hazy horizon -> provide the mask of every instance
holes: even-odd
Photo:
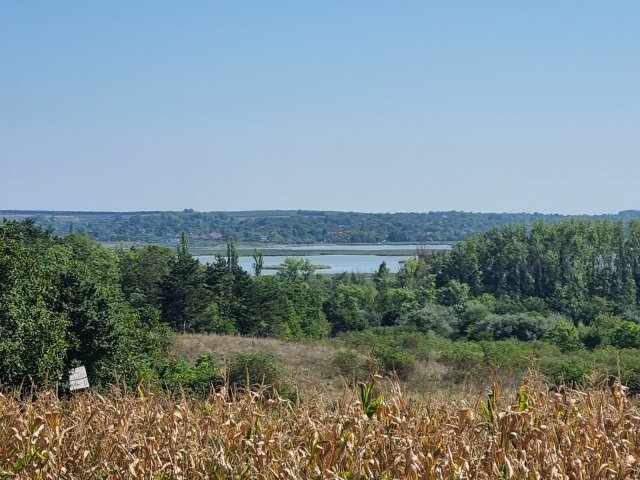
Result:
[[[0,212],[43,212],[80,213],[110,213],[114,214],[141,213],[172,212],[183,212],[187,210],[192,210],[198,213],[232,213],[255,212],[294,212],[298,211],[321,212],[355,213],[372,214],[414,214],[443,213],[454,212],[474,214],[519,214],[542,215],[579,216],[583,216],[618,215],[625,212],[640,211],[640,209],[625,209],[614,212],[592,212],[574,213],[550,212],[528,211],[483,211],[461,210],[437,210],[421,211],[417,210],[409,211],[363,211],[349,210],[288,208],[270,209],[254,208],[235,210],[201,210],[188,208],[164,210],[153,209],[143,210],[89,210],[75,209],[71,210],[49,209],[30,209],[0,208]]]

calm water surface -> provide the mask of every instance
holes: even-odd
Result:
[[[301,256],[289,255],[291,257],[308,259],[312,264],[329,266],[332,268],[318,270],[318,273],[332,274],[345,272],[370,273],[377,271],[382,261],[386,262],[391,272],[396,272],[400,270],[403,261],[411,258],[411,254],[398,256],[378,255],[337,255],[330,254],[326,255],[319,255]],[[406,250],[411,253],[416,252],[420,245],[306,245],[302,246],[286,246],[291,250],[355,250],[359,251],[368,250],[376,251],[385,250]],[[249,256],[240,256],[239,261],[240,266],[249,273],[253,273],[253,258]],[[282,264],[286,256],[271,256],[265,255],[264,260],[265,266]],[[209,263],[215,260],[215,256],[211,255],[196,256],[202,263]],[[450,245],[429,245],[427,249],[441,250],[450,249]],[[278,270],[263,270],[263,275],[274,275]],[[268,253],[269,247],[264,247],[263,252]],[[284,247],[276,247],[281,249]]]
[[[380,264],[385,260],[391,272],[397,272],[401,267],[401,261],[408,259],[411,256],[389,256],[367,255],[312,255],[310,256],[290,257],[308,259],[312,264],[319,265],[327,265],[331,267],[330,269],[321,269],[316,272],[330,274],[347,272],[368,273],[372,273],[378,270]],[[239,265],[249,273],[253,273],[253,265],[254,261],[252,257],[242,256],[239,259]],[[264,256],[264,266],[281,264],[287,256]],[[202,263],[209,263],[215,260],[215,256],[196,256]],[[262,275],[274,275],[278,270],[263,270]]]
[[[425,248],[429,250],[447,250],[451,248],[451,245],[445,244],[422,245],[416,244],[388,244],[338,245],[330,244],[332,245],[319,244],[315,245],[286,245],[278,247],[267,247],[260,249],[267,252],[270,248],[279,249],[285,248],[291,250],[303,250],[307,251],[314,250],[332,251],[330,250],[346,251],[350,250],[365,251],[405,250],[415,252],[420,248]]]

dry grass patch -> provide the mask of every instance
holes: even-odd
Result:
[[[212,354],[222,367],[235,355],[259,352],[274,355],[282,368],[285,379],[288,384],[304,389],[311,387],[322,392],[327,398],[336,399],[340,397],[345,382],[350,383],[355,377],[335,363],[336,353],[349,352],[357,356],[359,362],[362,366],[358,378],[381,369],[375,360],[363,353],[344,346],[340,342],[331,340],[315,341],[288,341],[272,338],[256,338],[227,335],[203,334],[178,335],[173,354],[177,357],[193,361],[202,353]],[[427,361],[416,361],[416,367],[404,384],[412,394],[423,395],[444,390],[450,395],[470,392],[474,394],[483,389],[491,375],[488,369],[486,377],[472,378],[461,384],[454,383],[444,378],[448,370],[439,360],[439,353],[433,350]],[[515,380],[517,385],[521,381],[521,377]]]
[[[210,353],[223,365],[236,355],[254,352],[260,352],[272,355],[277,359],[283,370],[284,375],[290,383],[304,389],[310,386],[324,390],[325,394],[335,398],[340,395],[342,388],[342,382],[337,371],[331,362],[333,355],[340,349],[327,342],[290,342],[276,339],[218,335],[193,334],[179,336],[175,348],[175,356],[193,361],[202,353]]]

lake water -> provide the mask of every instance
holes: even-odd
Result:
[[[403,261],[411,258],[412,254],[404,255],[359,255],[337,255],[327,254],[323,255],[310,255],[297,257],[293,255],[287,256],[308,259],[312,264],[321,265],[328,265],[332,268],[316,270],[318,273],[331,274],[348,272],[365,273],[372,273],[377,271],[382,261],[386,262],[391,272],[396,272],[400,270]],[[368,250],[376,251],[383,250],[405,250],[412,253],[417,251],[420,245],[306,245],[286,247],[291,250],[355,250],[359,251]],[[252,274],[254,259],[250,256],[240,256],[239,265],[248,272]],[[272,256],[264,255],[264,266],[281,264],[286,256]],[[215,260],[215,256],[211,255],[195,257],[204,263],[209,263]],[[450,245],[429,245],[427,249],[440,250],[450,249]],[[278,270],[264,270],[262,275],[274,275]],[[264,248],[262,252],[267,252],[270,248]]]
[[[435,244],[426,246],[415,244],[400,244],[396,245],[390,244],[370,244],[356,245],[352,244],[346,245],[338,245],[332,244],[330,245],[319,244],[315,245],[289,245],[274,247],[269,247],[261,248],[261,250],[266,251],[270,249],[281,249],[285,248],[292,251],[299,250],[311,251],[316,250],[329,251],[333,250],[340,251],[386,251],[390,250],[395,251],[402,250],[406,250],[412,253],[416,252],[420,248],[425,248],[429,250],[447,250],[451,248],[451,245],[445,244]]]

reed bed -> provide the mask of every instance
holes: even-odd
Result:
[[[232,395],[223,389],[213,392],[206,401],[146,393],[139,389],[135,395],[124,395],[116,391],[103,395],[91,391],[64,400],[45,390],[27,396],[10,393],[0,394],[0,478],[23,479],[265,479],[277,478],[350,479],[499,479],[615,479],[640,478],[640,411],[620,385],[584,391],[566,389],[551,392],[543,383],[530,379],[516,392],[502,393],[497,381],[489,392],[477,398],[410,398],[397,383],[380,378],[374,383],[346,389],[340,400],[328,404],[311,392],[298,404],[263,391]]]

